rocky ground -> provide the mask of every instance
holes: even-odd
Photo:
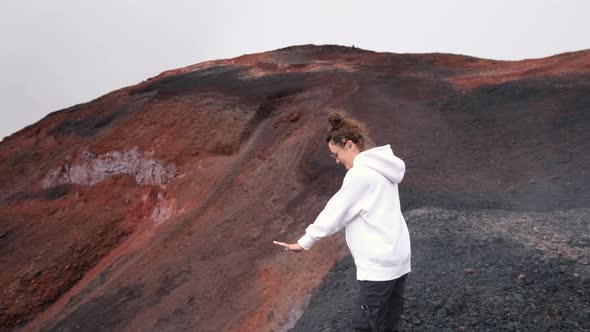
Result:
[[[497,61],[450,54],[393,54],[333,45],[304,45],[208,62],[169,71],[87,102],[56,112],[0,141],[0,331],[265,331],[345,329],[353,273],[342,236],[321,242],[305,255],[287,255],[272,245],[272,240],[295,241],[340,186],[345,170],[334,163],[323,139],[329,113],[337,110],[365,121],[376,144],[389,144],[408,167],[401,189],[403,207],[413,234],[414,270],[408,284],[407,326],[417,330],[466,329],[587,329],[587,239],[588,229],[582,226],[590,204],[590,51],[571,52],[537,60]],[[337,267],[307,306],[312,293],[338,261]]]
[[[515,212],[500,210],[452,210],[437,208],[418,208],[405,213],[412,237],[413,269],[406,286],[405,327],[409,331],[590,331],[590,209],[580,209],[547,213]],[[291,331],[350,331],[351,299],[356,292],[354,264],[349,256],[336,265],[322,285],[315,292],[306,311]]]

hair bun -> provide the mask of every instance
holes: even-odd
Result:
[[[344,121],[345,121],[343,117],[340,113],[331,113],[328,120],[331,126],[331,129],[334,130],[338,129],[344,126]]]

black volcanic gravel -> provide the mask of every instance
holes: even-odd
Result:
[[[420,208],[405,213],[412,237],[412,270],[406,286],[405,327],[407,331],[590,331],[590,210],[583,209],[542,213],[513,212],[500,210],[479,210],[463,211],[432,208]],[[352,299],[356,292],[355,267],[350,256],[336,265],[322,284],[315,291],[304,313],[291,331],[351,331]]]

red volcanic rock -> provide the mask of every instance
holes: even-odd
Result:
[[[338,109],[366,122],[377,144],[391,144],[396,154],[406,161],[407,173],[400,190],[404,209],[426,205],[459,208],[545,209],[583,207],[590,201],[589,157],[582,152],[590,150],[589,88],[590,51],[517,62],[494,61],[446,54],[405,55],[365,51],[357,48],[307,45],[216,61],[172,70],[134,86],[118,90],[92,101],[54,113],[0,142],[0,284],[0,329],[45,330],[193,330],[214,331],[285,330],[296,322],[312,292],[335,263],[348,254],[341,235],[320,242],[311,251],[291,256],[272,246],[272,240],[295,241],[338,188],[345,171],[334,164],[323,139],[328,113]]]

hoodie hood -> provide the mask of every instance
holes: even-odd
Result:
[[[381,174],[393,183],[400,183],[403,178],[405,171],[405,163],[399,158],[395,156],[389,144],[382,146],[376,147],[359,153],[353,161],[353,167],[362,166],[367,167]]]

